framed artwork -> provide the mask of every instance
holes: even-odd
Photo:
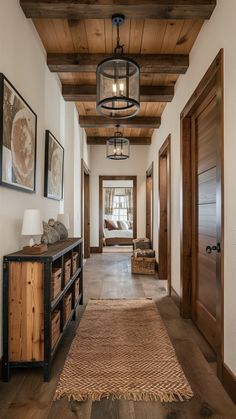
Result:
[[[28,192],[35,192],[36,174],[36,154],[37,132],[37,116],[26,102],[4,75],[0,72],[0,184],[4,186]]]
[[[44,192],[44,196],[56,200],[63,200],[63,192],[64,158],[64,149],[61,145],[48,129],[46,130],[45,147],[45,173]]]

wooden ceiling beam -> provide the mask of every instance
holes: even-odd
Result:
[[[78,85],[62,84],[62,95],[66,101],[85,102],[96,102],[96,85]],[[171,102],[174,96],[174,86],[169,85],[165,86],[140,86],[140,102]]]
[[[129,54],[129,58],[131,58],[139,64],[141,73],[178,74],[183,74],[187,71],[189,64],[189,56],[181,54]],[[110,57],[112,55],[104,54],[91,54],[83,53],[79,54],[67,53],[49,53],[47,56],[47,63],[50,71],[55,72],[95,72],[98,64],[105,59]]]
[[[20,0],[21,6],[27,18],[82,19],[98,19],[99,17],[103,19],[110,19],[114,13],[123,13],[127,18],[146,19],[209,19],[216,5],[216,0],[145,0],[122,0],[118,2],[113,0],[108,0],[104,1],[98,0],[82,0],[78,1],[72,0]]]
[[[113,128],[117,125],[120,125],[121,128],[145,128],[150,129],[159,128],[161,121],[161,117],[141,117],[137,116],[130,118],[122,119],[110,118],[99,116],[80,116],[79,119],[80,126],[83,128]]]
[[[151,145],[151,137],[127,137],[129,140],[130,141],[130,145]],[[102,136],[88,136],[87,139],[87,144],[90,145],[105,145],[107,140],[107,138]]]

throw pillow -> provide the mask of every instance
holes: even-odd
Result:
[[[106,220],[106,228],[109,230],[118,230],[118,226],[116,222],[112,220]]]
[[[129,229],[128,225],[125,221],[121,220],[119,222],[119,228],[122,230],[128,230]]]

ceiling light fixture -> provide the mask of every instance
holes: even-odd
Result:
[[[107,141],[106,146],[106,157],[113,160],[121,160],[128,159],[130,156],[130,143],[128,139],[124,137],[120,131],[118,131],[119,125],[116,126],[117,130],[116,132],[115,130],[114,136],[109,138]]]
[[[139,94],[140,86],[140,69],[138,64],[133,60],[123,55],[123,45],[120,44],[120,27],[124,22],[125,18],[123,15],[117,14],[112,17],[113,26],[117,26],[117,43],[114,52],[114,56],[104,60],[97,66],[97,101],[96,106],[97,112],[104,116],[112,118],[128,118],[132,117],[138,113],[140,108]]]

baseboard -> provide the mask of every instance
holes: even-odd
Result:
[[[179,309],[180,307],[180,298],[179,296],[172,286],[171,287],[171,297],[177,306]]]
[[[230,369],[224,364],[223,363],[222,376],[222,381],[225,389],[235,404],[236,404],[236,377]]]
[[[100,248],[98,247],[90,247],[90,253],[101,253]]]

